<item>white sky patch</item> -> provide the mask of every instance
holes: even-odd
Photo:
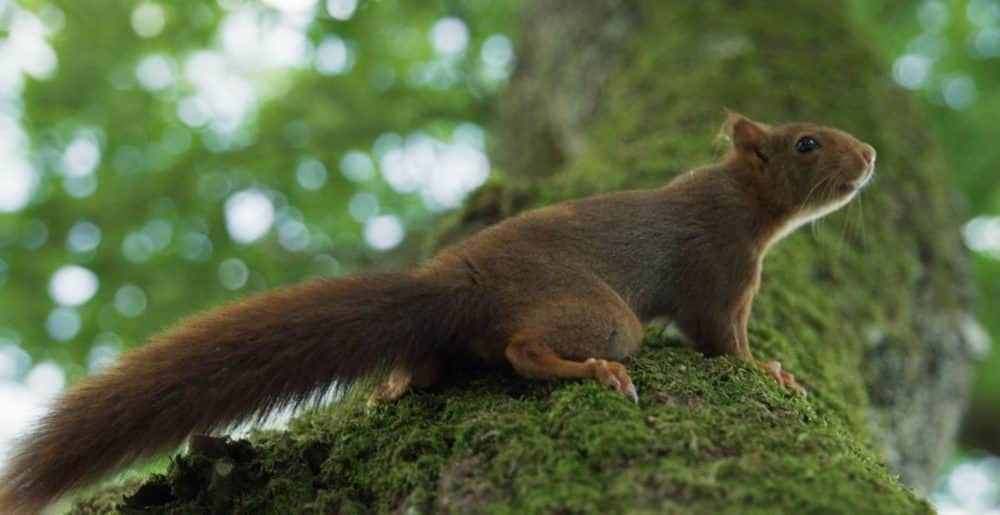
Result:
[[[231,133],[243,124],[252,110],[256,108],[258,99],[255,89],[247,79],[235,71],[224,54],[215,51],[201,50],[190,54],[184,64],[184,76],[196,89],[195,95],[182,100],[178,108],[178,114],[185,123],[194,128],[210,121],[215,131],[221,133]]]
[[[352,17],[357,7],[357,0],[326,0],[326,9],[329,15],[333,18],[342,21],[346,21]]]
[[[343,74],[349,71],[353,66],[355,57],[353,51],[347,43],[338,36],[333,35],[326,36],[316,49],[315,58],[315,66],[318,72],[323,75],[331,76]]]
[[[1000,503],[1000,458],[993,456],[966,459],[938,481],[931,499],[939,513],[948,515],[995,514]]]
[[[0,404],[3,408],[4,416],[0,417],[0,469],[2,469],[16,438],[29,428],[33,422],[43,415],[47,407],[65,386],[65,375],[61,368],[50,362],[41,362],[31,369],[23,383],[7,378],[0,378]],[[5,352],[0,350],[0,357]]]
[[[285,13],[294,14],[307,12],[315,8],[318,0],[263,0],[263,3]]]
[[[308,64],[308,58],[311,50],[306,31],[313,18],[309,11],[284,11],[278,16],[270,16],[252,8],[244,8],[228,14],[220,23],[219,36],[225,54],[245,72],[251,72],[258,69],[300,67]]]
[[[0,102],[5,107],[0,107],[0,212],[16,212],[27,206],[38,183],[38,174],[28,162],[29,137],[19,123],[20,109],[16,107],[23,82],[23,73],[28,73],[24,66],[31,63],[33,59],[46,59],[42,55],[37,55],[38,45],[44,45],[48,52],[52,52],[43,38],[44,28],[37,17],[11,4],[8,8],[9,33],[6,38],[0,38]]]
[[[412,134],[402,143],[397,140],[385,144],[379,164],[383,176],[393,189],[401,193],[418,192],[430,210],[438,211],[456,208],[470,192],[484,183],[490,174],[490,164],[485,154],[477,147],[482,145],[481,135],[476,135],[474,124],[464,124],[455,132],[454,143],[446,143],[421,133]]]
[[[483,153],[473,148],[466,146],[453,145],[444,147],[437,155],[437,163],[422,193],[425,201],[432,209],[451,209],[457,207],[466,196],[470,192],[484,183],[489,175],[489,162]]]
[[[977,216],[963,226],[962,231],[965,243],[971,250],[985,254],[994,259],[1000,260],[1000,216]]]
[[[262,34],[261,42],[264,53],[261,59],[264,65],[274,68],[283,68],[300,67],[306,65],[309,47],[309,43],[303,28],[289,23],[280,23]]]
[[[96,294],[99,284],[97,275],[89,269],[75,265],[67,265],[58,269],[51,278],[49,284],[49,294],[52,299],[61,305],[74,307],[84,304]]]
[[[466,49],[469,41],[469,31],[467,26],[461,19],[454,17],[447,17],[439,20],[432,26],[430,36],[432,46],[435,51],[440,54],[451,55],[460,53]]]
[[[37,177],[33,169],[24,160],[0,154],[0,212],[15,212],[26,206],[30,200],[37,181]]]
[[[64,380],[60,381],[56,375],[48,371],[53,365],[49,363],[39,364],[46,367],[36,374],[35,384],[40,386],[38,390],[31,387],[26,384],[7,379],[0,379],[0,403],[4,408],[4,416],[0,418],[0,469],[2,469],[17,438],[30,428],[33,422],[43,415],[47,406],[51,402],[53,395],[47,393],[53,390],[52,386],[61,385]]]
[[[50,399],[62,391],[65,385],[65,376],[62,369],[55,364],[47,361],[37,364],[28,374],[25,381],[27,386],[34,394],[43,399]]]
[[[405,231],[399,218],[393,215],[382,215],[370,219],[364,226],[364,240],[371,247],[377,250],[382,251],[392,249],[401,243],[405,234]]]
[[[41,20],[34,14],[15,6],[11,19],[7,37],[0,41],[0,63],[7,63],[9,68],[2,70],[13,75],[5,80],[0,78],[0,96],[15,96],[23,85],[22,73],[43,81],[53,76],[57,67],[57,56],[45,39],[46,29]]]
[[[274,221],[274,207],[270,199],[263,191],[252,189],[236,192],[225,201],[225,214],[226,226],[231,238],[238,243],[245,244],[250,243],[264,236],[271,227]]]

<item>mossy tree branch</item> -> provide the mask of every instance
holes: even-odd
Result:
[[[134,502],[182,512],[227,509],[269,513],[301,512],[564,512],[737,513],[774,508],[787,513],[914,513],[932,510],[893,474],[919,490],[926,489],[951,444],[959,409],[967,395],[968,283],[947,176],[920,117],[889,78],[883,57],[867,44],[843,3],[709,1],[688,3],[626,0],[526,2],[517,73],[503,104],[496,155],[509,177],[483,190],[437,236],[438,245],[520,209],[601,191],[660,185],[679,172],[716,158],[710,141],[725,105],[765,121],[809,120],[848,129],[879,148],[879,178],[858,203],[811,231],[801,231],[776,246],[765,265],[763,285],[752,313],[751,342],[759,358],[780,359],[812,392],[807,399],[782,391],[762,373],[730,358],[705,359],[657,324],[649,328],[643,350],[627,363],[644,400],[638,408],[592,382],[531,382],[500,372],[470,375],[367,414],[354,398],[294,421],[289,432],[262,433],[255,440],[200,452],[176,461],[170,475],[148,482]],[[77,506],[82,513],[100,504],[92,498]]]

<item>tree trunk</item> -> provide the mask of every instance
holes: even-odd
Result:
[[[660,185],[684,170],[717,159],[711,142],[725,106],[767,122],[806,120],[840,127],[875,145],[879,152],[878,178],[859,200],[812,231],[801,230],[772,249],[751,318],[751,344],[760,359],[780,359],[811,392],[807,399],[782,391],[760,372],[732,358],[705,359],[659,324],[649,327],[642,351],[627,363],[643,400],[639,409],[593,382],[533,382],[500,372],[471,374],[366,414],[355,397],[292,422],[290,431],[259,434],[253,442],[211,446],[176,460],[169,475],[150,480],[131,501],[133,505],[254,512],[558,512],[743,513],[758,508],[787,513],[916,513],[932,509],[904,484],[924,493],[949,450],[965,398],[976,325],[969,314],[968,282],[947,175],[918,112],[892,82],[883,59],[851,20],[846,3],[715,1],[694,2],[545,0],[525,3],[518,68],[502,104],[495,156],[506,176],[477,194],[460,214],[442,226],[433,247],[522,209],[602,191]],[[107,492],[76,505],[81,513],[121,498]]]

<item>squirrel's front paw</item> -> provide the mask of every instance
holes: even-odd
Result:
[[[794,375],[787,371],[783,370],[781,363],[777,361],[772,361],[768,362],[757,362],[757,365],[778,382],[784,388],[793,390],[801,396],[806,396],[807,392],[802,386],[797,383]]]

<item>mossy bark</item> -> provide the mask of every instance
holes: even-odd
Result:
[[[660,324],[649,327],[642,351],[627,362],[643,401],[639,408],[593,382],[531,382],[503,372],[473,373],[366,414],[354,393],[337,405],[296,419],[288,432],[264,432],[251,441],[214,446],[175,460],[168,475],[152,478],[130,504],[164,512],[343,513],[385,512],[748,513],[921,513],[932,508],[906,485],[925,491],[950,446],[969,374],[967,278],[947,176],[919,115],[887,75],[885,58],[869,45],[842,3],[709,1],[697,2],[548,0],[526,3],[517,71],[503,103],[496,157],[508,173],[472,198],[464,211],[441,228],[433,247],[524,208],[603,191],[659,185],[686,169],[713,160],[712,137],[726,106],[765,121],[809,120],[845,128],[879,149],[878,179],[853,206],[811,231],[805,229],[778,244],[766,261],[762,288],[752,312],[751,342],[759,359],[780,359],[811,392],[806,399],[781,390],[761,372],[731,358],[705,359]],[[107,493],[77,503],[77,512],[95,511],[118,497]]]

